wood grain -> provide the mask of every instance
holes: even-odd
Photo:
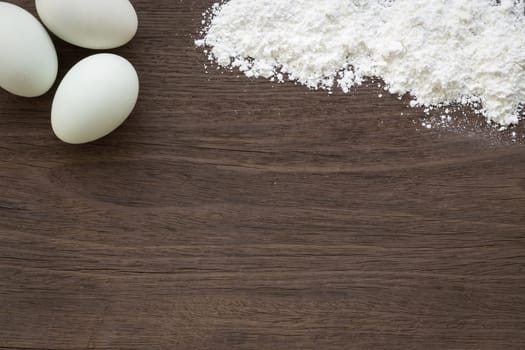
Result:
[[[142,24],[136,40],[115,52],[132,60],[140,74],[142,90],[137,108],[130,120],[114,134],[89,146],[67,146],[54,139],[48,119],[53,93],[29,101],[0,92],[0,350],[159,349],[437,349],[525,349],[525,153],[523,126],[517,129],[517,142],[512,142],[510,132],[498,133],[472,115],[448,128],[421,128],[421,110],[411,110],[394,96],[377,97],[381,90],[374,85],[331,95],[290,84],[275,85],[211,67],[205,73],[206,56],[192,44],[200,28],[201,15],[214,0],[138,0],[134,2]],[[61,76],[79,59],[92,53],[55,40],[61,58]],[[21,0],[15,2],[34,12],[33,1]]]

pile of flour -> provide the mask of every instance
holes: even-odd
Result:
[[[525,0],[263,0],[230,0],[215,4],[207,14],[207,25],[196,45],[206,47],[210,59],[223,67],[237,68],[249,77],[262,77],[279,81],[292,80],[313,88],[331,89],[337,86],[346,92],[364,82],[367,77],[380,77],[389,93],[402,95],[409,93],[413,98],[410,106],[441,107],[458,104],[472,106],[490,122],[504,127],[518,123],[525,98]]]

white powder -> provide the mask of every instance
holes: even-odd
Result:
[[[408,93],[414,97],[410,106],[445,106],[459,104],[476,107],[490,121],[505,127],[517,123],[525,100],[525,0],[405,0],[231,0],[221,4],[216,3],[210,11],[209,25],[203,32],[203,38],[195,42],[199,46],[208,46],[210,59],[225,67],[237,68],[250,77],[263,77],[278,81],[293,80],[312,88],[332,89],[336,85],[346,92],[354,86],[362,84],[366,77],[379,77],[386,83],[385,90],[400,95]]]

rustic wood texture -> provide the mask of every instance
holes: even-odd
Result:
[[[446,128],[421,128],[421,110],[411,110],[394,96],[381,97],[375,83],[347,94],[312,91],[290,83],[273,86],[272,82],[239,77],[235,72],[205,68],[206,56],[192,44],[200,29],[201,15],[214,0],[133,0],[140,17],[141,28],[133,43],[114,51],[132,60],[140,74],[142,90],[138,107],[128,122],[112,135],[89,146],[68,146],[54,139],[48,118],[54,91],[41,98],[28,100],[0,93],[0,350],[139,349],[361,349],[525,349],[525,150],[522,127],[515,130],[517,141],[484,125],[475,115]],[[76,61],[92,52],[75,48],[55,39],[61,62],[60,78]],[[14,2],[35,12],[33,1],[21,0]]]

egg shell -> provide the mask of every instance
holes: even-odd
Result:
[[[75,65],[66,75],[58,88],[52,105],[51,120],[53,130],[57,137],[66,143],[75,144],[81,144],[91,142],[108,135],[116,129],[126,120],[133,110],[137,102],[139,91],[139,79],[136,71],[130,62],[119,56],[112,54],[98,54],[86,58]]]
[[[138,26],[138,19],[133,5],[127,0],[36,0],[36,6],[38,14],[48,29],[60,38],[74,45],[90,49],[112,49],[123,45],[130,41],[136,34]]]
[[[16,95],[24,97],[35,97],[45,94],[52,86],[56,79],[58,67],[58,61],[56,51],[52,41],[45,29],[35,17],[25,10],[15,5],[0,1],[0,87]]]

